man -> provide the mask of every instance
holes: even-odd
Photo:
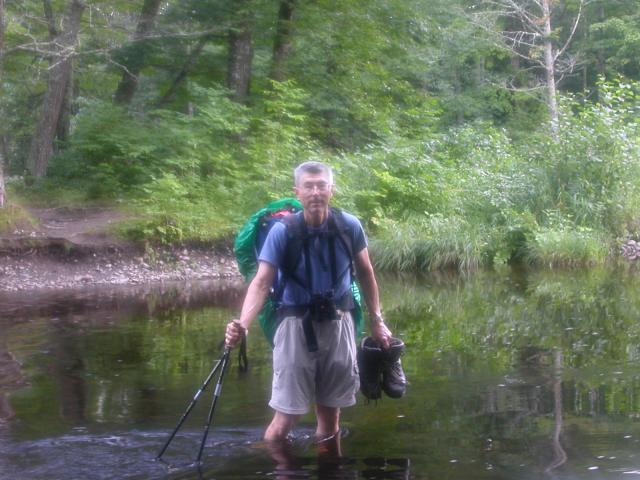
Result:
[[[392,336],[381,316],[378,288],[368,252],[365,234],[357,218],[341,211],[341,222],[350,236],[351,252],[344,242],[329,238],[330,222],[337,222],[328,205],[334,193],[333,173],[329,166],[319,162],[305,162],[294,170],[294,192],[304,208],[298,219],[308,239],[294,266],[284,269],[287,259],[287,248],[291,249],[291,223],[275,223],[268,235],[258,259],[259,263],[256,275],[250,284],[238,319],[227,324],[225,339],[227,346],[232,347],[238,343],[262,308],[277,275],[284,283],[278,327],[274,339],[272,396],[269,404],[276,412],[264,435],[265,440],[283,440],[314,401],[317,421],[316,435],[320,438],[335,436],[339,431],[340,409],[355,404],[359,384],[356,360],[355,329],[350,311],[351,255],[370,318],[371,336],[383,349],[388,347]]]

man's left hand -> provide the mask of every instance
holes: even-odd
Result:
[[[390,345],[390,341],[392,334],[384,322],[376,322],[371,325],[371,335],[373,339],[381,345],[383,349],[387,349]]]

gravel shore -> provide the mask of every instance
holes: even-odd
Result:
[[[137,285],[176,281],[208,280],[239,277],[235,260],[230,249],[178,248],[164,248],[145,251],[133,248],[71,249],[57,248],[6,249],[0,251],[0,291],[11,292],[41,289],[63,289],[94,285]]]

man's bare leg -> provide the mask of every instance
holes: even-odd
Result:
[[[340,409],[320,405],[316,405],[316,413],[318,425],[316,432],[316,437],[318,441],[318,450],[319,460],[323,467],[332,466],[341,457],[340,434],[339,420],[340,414]]]
[[[267,428],[264,435],[264,439],[268,441],[281,440],[285,440],[290,432],[296,424],[301,415],[288,414],[277,411],[276,412],[271,422]]]
[[[276,464],[274,473],[275,475],[275,479],[292,479],[291,472],[297,471],[302,468],[302,463],[295,455],[292,448],[292,445],[288,439],[282,440],[273,440],[265,441],[266,448],[269,454]]]
[[[339,428],[340,408],[332,407],[328,407],[317,404],[316,407],[317,427],[316,434],[319,439],[333,436],[339,432]]]

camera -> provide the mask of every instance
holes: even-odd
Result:
[[[335,303],[333,289],[320,294],[312,294],[310,302],[310,310],[311,318],[316,321],[335,320],[339,318],[337,308]]]

